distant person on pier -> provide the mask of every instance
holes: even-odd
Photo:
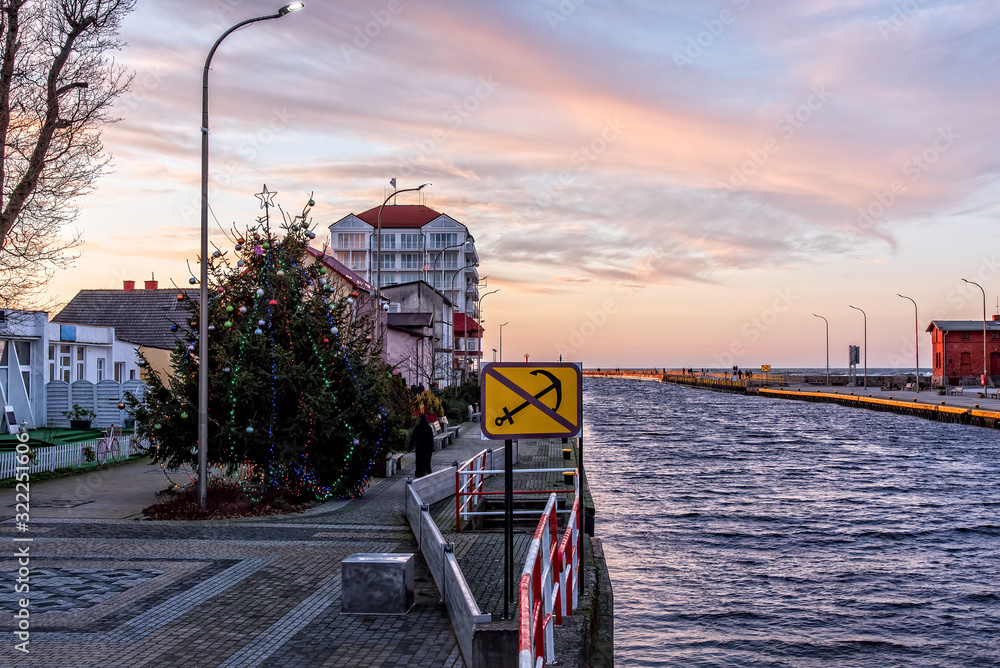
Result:
[[[434,434],[425,414],[421,412],[418,423],[412,433],[409,445],[409,450],[415,450],[416,456],[415,477],[419,478],[432,473],[432,457],[434,446]]]

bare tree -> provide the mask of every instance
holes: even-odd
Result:
[[[79,215],[74,199],[92,190],[96,179],[107,170],[111,157],[104,152],[100,137],[102,125],[119,120],[110,115],[114,100],[129,88],[133,75],[105,54],[122,46],[118,37],[121,21],[135,7],[135,0],[0,0],[0,306],[36,306],[54,271],[72,262],[82,241],[78,233],[68,239],[61,238],[61,229]]]

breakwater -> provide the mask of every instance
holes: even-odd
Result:
[[[750,379],[736,379],[721,373],[688,374],[666,369],[604,369],[600,370],[583,370],[586,377],[656,380],[665,383],[734,394],[754,395],[769,398],[838,404],[844,406],[913,416],[945,423],[956,423],[995,429],[1000,429],[1000,401],[979,396],[940,398],[936,392],[913,393],[899,390],[899,385],[905,384],[907,376],[878,376],[888,391],[897,393],[887,395],[874,387],[867,389],[803,388],[795,385],[811,381],[807,377],[782,374],[755,375]]]

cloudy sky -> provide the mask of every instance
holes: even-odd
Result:
[[[848,343],[862,343],[863,318],[849,303],[867,311],[870,367],[912,365],[914,330],[913,297],[920,307],[922,366],[930,364],[925,327],[930,318],[979,319],[983,296],[960,278],[982,282],[994,314],[1000,286],[997,204],[1000,145],[1000,5],[994,1],[856,0],[793,2],[750,0],[507,0],[311,0],[303,11],[248,27],[228,37],[214,58],[211,82],[211,198],[213,215],[224,225],[251,222],[259,211],[255,195],[265,182],[285,209],[298,209],[314,191],[318,227],[378,205],[392,176],[405,188],[431,181],[424,203],[465,223],[475,237],[492,295],[483,302],[489,352],[504,321],[504,359],[574,359],[591,366],[823,366],[825,358],[823,314],[830,322],[831,364],[845,367]],[[279,5],[255,0],[142,0],[123,28],[128,47],[115,57],[136,71],[134,90],[117,105],[123,120],[104,132],[116,169],[81,204],[86,253],[52,288],[65,300],[80,288],[120,287],[122,279],[186,283],[198,249],[201,71],[209,47],[225,29],[244,18],[273,13]]]

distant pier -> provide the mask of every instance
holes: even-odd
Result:
[[[750,379],[735,380],[724,374],[699,373],[689,374],[669,369],[599,369],[583,371],[584,376],[600,378],[620,378],[650,380],[716,391],[781,399],[820,402],[919,417],[941,422],[958,423],[989,428],[1000,429],[1000,400],[971,388],[971,392],[959,396],[943,395],[937,390],[930,389],[919,392],[897,389],[904,376],[869,378],[870,387],[830,386],[810,384],[805,376],[787,376],[779,374],[755,375]]]

